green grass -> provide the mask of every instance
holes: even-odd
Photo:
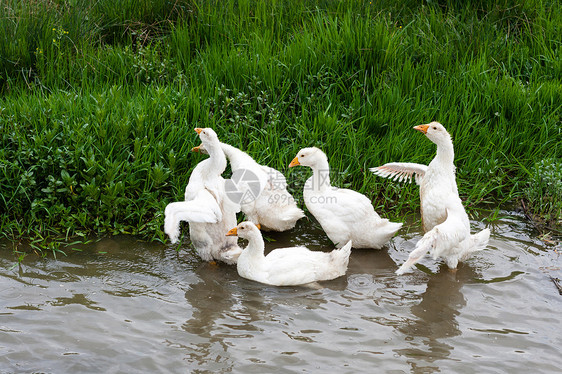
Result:
[[[164,205],[181,198],[191,170],[201,158],[188,152],[198,142],[193,127],[212,126],[222,140],[248,151],[255,159],[284,171],[298,198],[307,170],[288,171],[287,165],[301,147],[319,146],[329,155],[335,185],[351,187],[369,195],[383,215],[397,219],[418,209],[417,186],[401,186],[371,175],[367,168],[391,161],[429,162],[436,151],[433,144],[410,128],[437,119],[447,127],[454,139],[460,194],[470,210],[485,203],[490,209],[524,199],[536,214],[547,215],[550,221],[560,223],[560,197],[555,183],[537,183],[537,165],[560,162],[562,138],[562,7],[558,1],[385,1],[372,3],[365,1],[212,1],[42,1],[24,2],[5,0],[2,5],[0,44],[0,203],[2,236],[18,242],[30,239],[40,253],[57,252],[52,239],[130,233],[151,240],[165,240],[162,229]]]

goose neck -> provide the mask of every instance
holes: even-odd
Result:
[[[250,164],[252,160],[250,156],[249,156],[244,152],[237,148],[228,144],[221,143],[221,148],[224,153],[228,159],[231,165],[233,171],[240,169],[246,168],[250,167]]]
[[[328,164],[327,163],[321,167],[312,167],[313,172],[312,181],[312,189],[316,191],[322,191],[327,189],[331,187],[330,176],[330,172]]]
[[[212,144],[207,146],[206,146],[209,156],[210,163],[209,166],[210,169],[216,171],[220,174],[226,169],[227,164],[225,155],[221,148],[219,144]]]
[[[244,251],[248,251],[248,254],[256,258],[264,258],[264,254],[265,246],[263,238],[259,237],[257,236],[259,235],[253,235],[252,237],[248,238],[248,245]]]
[[[234,155],[235,157],[236,151],[237,149],[234,147],[228,144],[224,143],[221,142],[220,145],[222,150],[226,156],[227,158],[232,159]]]
[[[442,142],[441,143],[437,145],[437,148],[436,159],[440,161],[441,163],[446,164],[452,164],[454,160],[454,150],[452,141],[449,139],[448,141]]]

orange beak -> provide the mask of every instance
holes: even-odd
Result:
[[[291,162],[289,165],[289,167],[292,167],[300,165],[300,163],[298,159],[298,156],[296,156]]]
[[[198,133],[196,134],[200,134],[201,133],[203,129],[201,128],[195,128],[194,130]]]
[[[256,224],[256,227],[259,229],[257,230],[261,230],[261,226],[258,222],[258,224]]]
[[[193,147],[191,150],[192,152],[196,152],[199,153],[200,151],[200,146],[195,146],[197,147]]]
[[[427,133],[427,129],[429,128],[429,125],[425,124],[427,125],[419,125],[412,128],[416,130],[417,130],[425,134]]]
[[[237,227],[236,227],[232,229],[227,232],[226,236],[237,236]]]

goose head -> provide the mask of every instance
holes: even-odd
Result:
[[[259,234],[260,224],[256,225],[249,221],[244,221],[246,222],[241,222],[238,226],[232,229],[227,232],[226,236],[237,236],[244,239],[249,239]]]
[[[438,122],[432,122],[428,124],[415,126],[414,129],[419,131],[425,134],[429,140],[436,144],[443,144],[451,142],[451,137],[443,125]]]
[[[197,146],[192,148],[191,151],[194,152],[203,154],[208,155],[209,155],[209,153],[207,149],[206,149],[204,144],[201,144]]]
[[[307,166],[313,168],[327,163],[327,157],[322,150],[316,147],[310,147],[308,148],[304,148],[300,150],[290,164],[289,167],[299,166],[297,165]]]
[[[209,128],[195,128],[194,130],[196,131],[200,138],[203,144],[210,144],[217,143],[219,142],[218,137],[216,133],[213,129]]]

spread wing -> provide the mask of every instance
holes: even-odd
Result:
[[[165,211],[165,217],[164,230],[169,236],[172,243],[176,242],[179,236],[180,230],[180,222],[183,221],[205,223],[215,223],[222,220],[222,212],[213,194],[206,190],[200,190],[192,200],[171,203],[166,206]]]
[[[401,182],[406,180],[411,182],[413,177],[418,185],[419,185],[425,174],[428,167],[429,166],[425,165],[414,163],[387,163],[387,164],[374,168],[370,168],[370,171],[377,175],[382,177],[387,178]]]

